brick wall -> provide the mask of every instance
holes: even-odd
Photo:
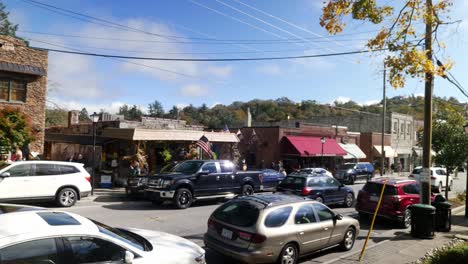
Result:
[[[17,108],[24,112],[29,117],[32,122],[32,128],[35,141],[30,144],[29,149],[43,154],[45,121],[45,104],[46,96],[47,76],[34,76],[21,74],[10,72],[4,72],[0,71],[0,75],[7,77],[21,78],[27,80],[26,103],[0,102],[0,108],[7,107],[12,107]],[[14,63],[24,65],[40,67],[47,70],[48,62],[48,52],[30,48],[29,49],[24,41],[12,37],[0,35],[0,41],[3,45],[0,49],[0,61]]]

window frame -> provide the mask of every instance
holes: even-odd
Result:
[[[35,172],[35,167],[33,165],[35,164],[18,164],[16,165],[11,167],[6,170],[5,172],[9,172],[10,173],[10,177],[29,177],[34,176]],[[21,166],[29,166],[29,174],[24,176],[19,176],[13,175],[11,174],[11,170],[17,168]]]
[[[267,214],[266,215],[263,220],[263,225],[268,228],[279,228],[284,226],[288,221],[292,214],[293,210],[293,206],[286,206],[282,207],[276,208]],[[289,210],[287,217],[282,221],[280,225],[267,225],[267,222],[273,214],[274,213],[283,210]]]
[[[307,203],[299,206],[295,211],[293,215],[294,225],[299,225],[297,226],[308,224],[315,224],[320,222],[320,220],[317,213],[313,203]],[[309,223],[297,223],[296,219],[298,212],[304,207],[310,207],[312,210],[313,216],[315,220]]]
[[[65,252],[63,243],[61,237],[57,237],[53,236],[51,237],[43,237],[30,239],[22,241],[17,241],[13,243],[7,245],[1,248],[0,247],[0,251],[1,251],[7,248],[16,246],[28,243],[44,240],[54,240],[57,257],[61,264],[64,260],[65,262],[64,252]],[[17,261],[15,260],[17,259],[13,260],[11,261]]]
[[[0,81],[6,81],[8,85],[7,86],[8,94],[8,98],[6,99],[1,99],[0,97],[0,102],[4,102],[19,103],[23,104],[26,103],[28,94],[28,81],[24,79],[19,78],[15,78],[0,76]],[[12,93],[13,89],[12,86],[12,82],[16,82],[20,83],[24,85],[24,101],[12,100]]]
[[[207,166],[213,164],[213,165],[215,168],[215,172],[209,172],[209,175],[220,173],[220,168],[219,163],[215,162],[207,162],[201,166],[200,171],[206,171],[205,168]]]
[[[331,209],[326,206],[322,204],[317,203],[313,203],[312,206],[314,210],[316,217],[317,221],[320,222],[324,222],[332,220],[333,221],[335,214]],[[320,219],[319,210],[317,207],[323,207],[328,210],[331,214],[332,217],[330,219],[322,220]]]

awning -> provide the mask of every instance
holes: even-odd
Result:
[[[7,62],[0,61],[0,71],[4,71],[20,73],[34,75],[41,76],[45,76],[46,72],[43,68],[34,66],[25,65]]]
[[[210,142],[220,142],[235,143],[240,142],[235,133],[219,132],[209,132],[194,130],[185,130],[145,129],[137,128],[133,129],[111,128],[107,128],[102,131],[103,137],[131,140],[138,141],[136,140],[149,141],[197,141],[204,135],[208,138]]]
[[[385,156],[385,157],[392,158],[397,157],[397,154],[391,146],[384,146]],[[380,156],[382,155],[381,150],[382,146],[380,145],[374,145],[374,149]]]
[[[355,144],[350,143],[346,144],[340,143],[339,144],[348,154],[343,157],[343,159],[365,159],[366,157],[365,153]]]
[[[305,157],[313,157],[322,156],[322,145],[320,137],[293,136],[285,136],[282,141],[283,147],[283,155],[291,155]],[[323,147],[323,156],[344,156],[348,153],[333,139],[326,138]]]
[[[423,148],[421,147],[413,147],[413,151],[416,156],[421,157],[423,156]],[[435,151],[431,149],[431,154],[432,156],[436,156],[436,152]]]

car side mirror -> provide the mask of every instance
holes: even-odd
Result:
[[[135,257],[133,253],[129,251],[126,251],[125,254],[124,261],[126,264],[130,264],[133,263],[134,257]]]
[[[202,170],[204,171],[200,171],[198,174],[198,176],[205,176],[209,174],[210,172],[207,170]]]
[[[335,214],[335,217],[333,217],[337,220],[342,220],[343,219],[343,215],[339,214]]]
[[[0,177],[7,178],[5,177],[9,177],[12,175],[8,172],[5,172],[1,174]]]

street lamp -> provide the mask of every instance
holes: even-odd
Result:
[[[468,218],[468,160],[466,161],[465,172],[466,181],[465,196],[465,218]],[[465,135],[468,135],[468,124],[467,122],[464,126],[464,129]]]
[[[96,146],[96,125],[99,120],[100,115],[95,112],[91,115],[90,116],[92,120],[93,132],[93,149],[92,164],[91,187],[92,187],[91,191],[91,195],[95,194],[94,193],[95,183],[95,166]]]
[[[324,155],[324,145],[326,141],[325,137],[321,137],[320,142],[321,140],[321,165],[323,169],[324,167],[323,157]]]

